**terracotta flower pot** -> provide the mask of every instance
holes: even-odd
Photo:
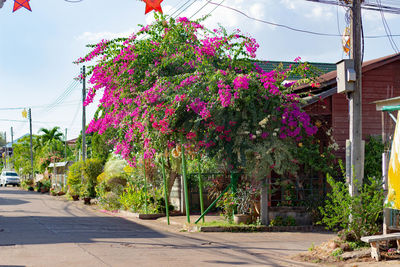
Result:
[[[86,205],[90,205],[91,198],[89,197],[84,197],[83,201],[84,199],[84,204]]]
[[[235,214],[234,217],[234,222],[235,224],[239,224],[243,223],[244,224],[248,224],[248,223],[250,219],[250,215],[246,214]]]

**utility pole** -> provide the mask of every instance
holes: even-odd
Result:
[[[5,130],[4,134],[5,140],[5,167],[7,170],[7,158],[8,154],[7,141],[7,135]]]
[[[82,160],[85,161],[86,159],[86,133],[85,135],[86,127],[86,109],[84,105],[84,104],[86,97],[86,75],[85,66],[83,66],[82,71],[82,84],[83,82],[82,91]]]
[[[64,135],[65,139],[65,143],[64,152],[65,161],[67,161],[67,127],[65,130],[65,137]]]
[[[13,127],[11,127],[11,153],[13,156]],[[13,163],[13,167],[14,169],[14,165]],[[13,162],[14,164],[14,161]]]
[[[33,152],[32,135],[32,119],[31,108],[29,108],[28,113],[30,128],[30,149],[31,165],[31,171],[32,179],[34,179],[34,175],[33,158]]]
[[[352,196],[358,194],[358,191],[362,184],[363,180],[363,159],[362,134],[362,59],[361,36],[362,31],[361,4],[362,0],[353,0],[351,11],[351,44],[350,59],[354,60],[354,68],[356,76],[354,91],[349,93],[349,137],[351,145],[351,151],[350,182],[349,191]]]
[[[13,145],[13,127],[11,127],[11,145]]]

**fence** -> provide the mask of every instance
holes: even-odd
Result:
[[[270,199],[270,206],[307,206],[318,201],[322,199],[326,196],[327,190],[327,185],[326,178],[281,178],[272,179],[270,187],[271,196]]]
[[[66,186],[66,174],[56,174],[51,176],[51,183],[53,188],[61,189],[65,184]]]
[[[308,205],[316,204],[326,196],[327,190],[327,185],[326,178],[321,178],[317,177],[311,178],[287,178],[277,177],[271,179],[269,199],[269,206],[310,206]],[[213,194],[210,198],[210,189],[215,187],[218,192],[223,191],[230,182],[230,178],[228,174],[218,173],[202,173],[201,178],[203,182],[203,196],[205,208],[218,196]],[[191,210],[198,211],[200,210],[198,183],[199,175],[198,173],[188,174],[188,181],[190,193],[189,198]]]

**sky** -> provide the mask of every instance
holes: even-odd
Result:
[[[130,35],[139,29],[138,24],[146,25],[154,20],[153,12],[144,16],[145,4],[137,0],[84,0],[74,3],[63,0],[30,0],[32,12],[23,8],[13,13],[13,0],[7,0],[0,12],[0,131],[6,132],[9,141],[12,127],[15,139],[29,132],[29,122],[22,117],[22,109],[32,107],[33,133],[37,134],[42,127],[47,128],[59,126],[63,133],[67,129],[67,140],[78,136],[82,127],[82,113],[81,102],[82,84],[73,81],[82,67],[71,63],[89,51],[86,45],[95,43],[101,40]],[[345,12],[344,8],[335,6],[298,0],[211,0],[222,5],[218,6],[203,0],[164,0],[161,5],[165,14],[173,17],[180,16],[196,19],[210,13],[210,17],[203,23],[209,28],[215,28],[220,24],[230,31],[238,29],[257,39],[260,46],[257,56],[260,60],[291,61],[298,57],[305,61],[335,63],[346,57],[342,49],[340,36],[325,36],[308,34],[261,22],[253,19],[285,25],[304,30],[341,36],[346,25]],[[369,60],[395,53],[387,37],[377,38],[368,38],[372,36],[382,36],[386,35],[380,12],[363,11],[363,22],[365,39],[364,59]],[[400,15],[384,14],[393,35],[400,34]],[[87,108],[87,123],[91,120],[97,107],[96,103]],[[400,37],[393,37],[396,43],[400,48]]]

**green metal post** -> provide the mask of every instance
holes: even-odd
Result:
[[[144,181],[145,197],[145,213],[148,214],[148,204],[147,202],[148,198],[148,194],[147,183],[146,172],[145,159],[143,156],[143,167]]]
[[[170,226],[169,211],[168,192],[168,187],[167,182],[164,165],[165,165],[164,155],[163,157],[162,155],[161,159],[162,167],[162,171],[164,186],[164,194],[165,202],[166,214],[168,226],[169,224]]]
[[[210,210],[211,210],[216,204],[223,196],[231,187],[231,185],[228,185],[225,189],[220,195],[217,199],[214,200],[211,204],[201,215],[195,222],[196,225],[209,211]]]
[[[236,194],[238,185],[239,175],[237,172],[231,172],[231,181],[230,185],[232,189],[232,193]]]
[[[205,213],[204,212],[203,194],[203,189],[202,178],[201,171],[200,160],[201,160],[199,156],[198,165],[198,182],[199,190],[200,204],[201,214]],[[204,216],[203,215],[202,220],[204,224],[205,220]]]
[[[184,184],[185,202],[185,207],[187,219],[187,222],[190,223],[190,218],[189,203],[189,199],[188,188],[186,170],[187,172],[186,166],[185,151],[183,143],[183,138],[181,135],[181,143],[182,163],[182,173]]]

